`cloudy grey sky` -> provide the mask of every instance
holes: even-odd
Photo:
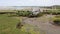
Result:
[[[0,6],[47,6],[56,5],[60,5],[60,0],[0,0]]]

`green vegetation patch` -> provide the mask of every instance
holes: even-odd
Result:
[[[60,25],[60,16],[55,16],[53,20],[54,24],[59,25]]]
[[[28,16],[33,13],[30,11],[26,11],[20,10],[22,11],[17,11],[17,15],[20,16]]]
[[[16,28],[16,25],[19,21],[19,19],[11,18],[13,17],[8,17],[8,16],[4,14],[5,15],[0,15],[0,34],[27,34],[27,32],[24,32],[19,29]]]

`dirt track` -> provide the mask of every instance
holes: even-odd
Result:
[[[24,19],[23,22],[30,24],[34,26],[38,26],[39,29],[45,31],[46,34],[60,34],[60,27],[58,26],[56,26],[51,24],[49,19],[47,19],[51,17],[51,15],[46,15],[48,16],[45,16],[44,20],[43,17],[37,18],[24,18],[26,19],[22,18]],[[46,20],[45,21],[45,19],[46,19]]]

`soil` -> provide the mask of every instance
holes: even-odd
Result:
[[[43,31],[47,34],[60,34],[60,27],[58,26],[56,26],[50,23],[51,20],[49,18],[54,16],[50,15],[44,15],[43,17],[35,18],[31,18],[23,17],[23,22],[30,24],[34,26],[36,26],[40,29],[39,30]]]

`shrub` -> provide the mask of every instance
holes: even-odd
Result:
[[[43,15],[43,12],[38,13],[37,15],[33,14],[33,12],[31,11],[25,11],[21,10],[23,11],[18,11],[17,14],[18,16],[22,16],[33,17],[38,17]]]
[[[60,12],[55,10],[51,13],[54,15],[59,15],[60,13]]]
[[[42,12],[45,14],[49,14],[56,15],[60,15],[60,10],[52,10],[54,11],[50,10],[45,11],[47,12]]]
[[[51,14],[52,12],[52,10],[47,10],[45,13],[45,11],[42,13],[47,14]]]
[[[55,24],[60,25],[60,19],[57,19],[53,21]]]
[[[28,16],[33,12],[29,11],[18,11],[17,14],[19,16]]]
[[[41,12],[37,14],[38,17],[44,15],[44,14],[45,13]]]
[[[60,25],[60,16],[55,16],[54,21],[53,19],[54,24],[59,25]],[[58,17],[59,17],[59,18],[58,19]]]
[[[22,25],[20,21],[16,26],[16,28],[20,29],[23,25],[23,23]]]

